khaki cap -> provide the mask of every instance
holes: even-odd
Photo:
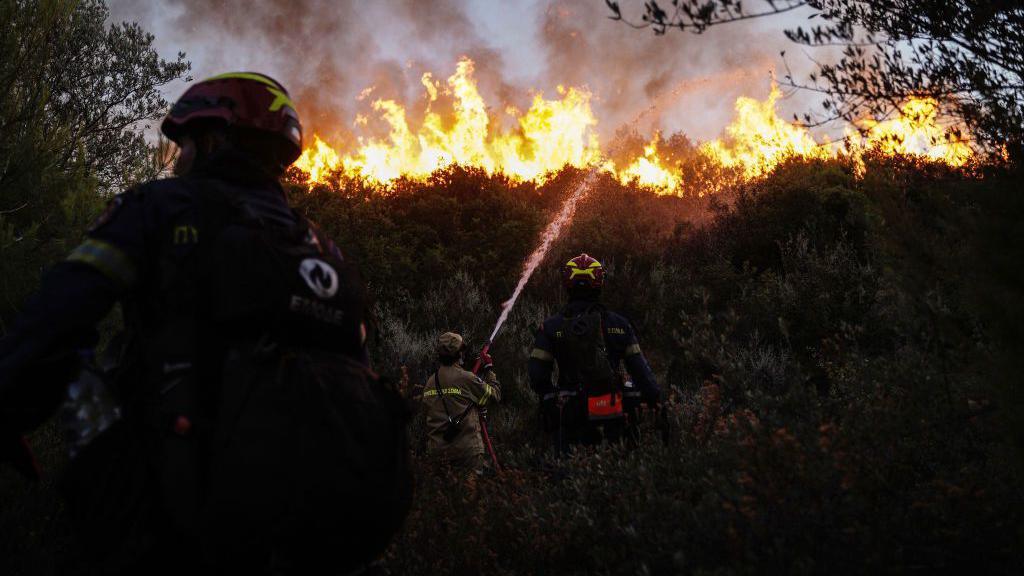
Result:
[[[463,350],[463,338],[458,334],[451,332],[447,332],[440,335],[437,342],[437,353],[442,356],[453,357],[458,355]]]

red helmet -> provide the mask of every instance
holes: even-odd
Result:
[[[566,288],[581,288],[598,289],[602,287],[604,279],[604,270],[602,264],[595,259],[584,253],[577,256],[567,262],[563,268],[563,283]]]
[[[278,136],[281,143],[281,160],[286,165],[291,164],[301,154],[302,144],[301,125],[293,103],[284,87],[272,78],[259,73],[243,72],[232,72],[209,78],[192,85],[174,105],[162,123],[161,130],[171,140],[180,144],[180,137],[189,131],[189,123],[199,120],[220,120],[228,126],[254,129]]]

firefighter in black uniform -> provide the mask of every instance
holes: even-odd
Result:
[[[185,183],[187,179],[214,179],[238,191],[246,208],[259,218],[290,226],[296,221],[278,179],[301,152],[302,128],[285,88],[264,75],[234,72],[196,83],[178,100],[160,128],[181,150],[173,171],[180,177],[150,181],[131,191],[115,197],[92,224],[83,243],[46,273],[39,289],[0,344],[0,423],[7,431],[33,429],[53,412],[70,377],[78,373],[78,353],[96,344],[95,324],[110,312],[115,303],[135,293],[152,293],[161,287],[151,285],[161,265],[183,255],[199,242],[200,218],[196,188]]]
[[[233,253],[220,259],[176,285],[167,280],[181,276],[176,268],[190,266],[212,211],[226,208],[210,208],[211,189],[218,198],[230,198],[232,214],[282,237],[296,229],[306,236],[296,242],[313,250],[300,271],[313,294],[332,298],[338,289],[338,274],[323,263],[343,261],[337,246],[291,210],[279,179],[301,153],[301,124],[287,91],[278,82],[263,74],[242,72],[221,75],[193,84],[173,107],[160,128],[181,149],[174,170],[177,177],[148,182],[113,198],[104,213],[92,224],[83,243],[44,275],[39,291],[29,300],[18,320],[0,344],[0,438],[8,460],[26,462],[18,436],[39,426],[56,410],[79,369],[81,354],[97,345],[96,325],[118,301],[123,302],[126,328],[132,332],[146,371],[132,383],[138,389],[151,382],[150,374],[160,378],[189,368],[194,356],[203,354],[202,334],[186,333],[168,342],[154,339],[161,326],[203,309],[221,312],[233,306],[243,306],[259,297],[262,280],[237,278],[238,293],[220,294],[216,302],[203,302],[203,292],[192,286],[206,277],[241,269],[251,244],[239,245]],[[128,539],[152,529],[141,551],[133,549],[134,563],[117,571],[143,570],[147,573],[202,571],[202,543],[168,517],[162,526],[125,526]],[[360,319],[349,325],[349,315],[323,305],[313,297],[292,296],[290,311],[337,330],[328,347],[365,364],[365,326]],[[264,317],[248,315],[230,327],[234,334],[259,333]],[[178,417],[162,434],[187,436],[194,422]],[[258,558],[237,558],[256,565],[237,569],[267,570]],[[177,291],[195,292],[192,300],[174,297]],[[171,348],[181,352],[181,362],[172,357]],[[176,512],[165,502],[166,515]],[[158,393],[174,393],[169,386]],[[249,262],[257,270],[261,262]]]
[[[621,437],[630,417],[635,418],[642,402],[656,407],[660,396],[660,390],[650,367],[642,352],[630,322],[622,316],[604,308],[599,299],[605,271],[599,261],[583,253],[563,266],[563,282],[570,299],[561,312],[545,320],[537,332],[528,365],[530,382],[540,401],[542,423],[546,431],[552,434],[559,454],[573,444],[597,445],[603,440],[615,441]],[[558,363],[559,374],[557,387],[552,381],[554,362]]]
[[[301,125],[286,91],[272,78],[252,73],[231,73],[209,79],[192,86],[175,105],[161,125],[162,132],[181,147],[174,171],[179,178],[152,181],[115,197],[90,228],[83,243],[44,275],[39,290],[27,303],[19,318],[0,344],[0,423],[8,432],[30,430],[41,424],[55,409],[69,380],[78,372],[78,351],[92,349],[97,341],[95,326],[118,301],[140,293],[139,304],[161,287],[152,285],[163,264],[187,254],[198,241],[200,218],[196,190],[186,180],[211,178],[237,190],[245,208],[261,219],[288,226],[296,222],[278,179],[301,152]]]

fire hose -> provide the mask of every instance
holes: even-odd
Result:
[[[484,413],[478,409],[477,413],[482,437],[485,446],[492,460],[496,473],[501,474],[502,470],[493,447],[489,434]],[[482,348],[478,358],[473,368],[472,372],[478,375],[482,365],[482,359],[488,352],[492,343],[489,340]]]

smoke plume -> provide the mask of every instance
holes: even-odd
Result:
[[[764,96],[768,89],[768,75],[784,42],[778,22],[768,26],[740,25],[712,30],[702,36],[676,33],[661,37],[611,21],[603,3],[590,0],[559,0],[518,5],[470,0],[343,2],[324,0],[158,0],[111,0],[112,20],[135,20],[156,34],[158,47],[166,55],[183,49],[193,63],[193,77],[201,78],[228,70],[257,70],[275,77],[290,89],[309,134],[317,133],[334,142],[351,139],[357,114],[372,118],[366,127],[374,129],[371,101],[380,97],[404,103],[413,119],[427,107],[421,77],[425,71],[442,81],[452,74],[460,55],[473,58],[479,87],[487,103],[498,111],[510,105],[525,109],[536,90],[553,96],[558,86],[586,87],[594,94],[593,104],[602,137],[607,140],[625,123],[647,134],[656,128],[671,132],[682,130],[702,138],[713,138],[731,115],[731,103],[740,95]],[[167,97],[174,99],[184,86],[171,87]],[[359,94],[372,87],[371,97],[360,100]]]

